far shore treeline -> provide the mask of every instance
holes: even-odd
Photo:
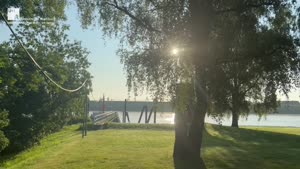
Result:
[[[277,109],[274,113],[283,114],[300,114],[300,103],[297,101],[281,101]],[[147,101],[128,101],[126,106],[126,110],[130,112],[138,112],[142,110],[143,106],[147,106],[149,112],[154,105],[153,102]],[[124,111],[125,102],[123,101],[105,101],[104,104],[105,111]],[[157,112],[174,112],[174,110],[172,107],[172,103],[170,102],[160,102],[156,104],[157,108]],[[96,111],[94,112],[102,111],[102,107],[103,103],[102,101],[90,101],[89,104],[89,111]]]
[[[136,101],[128,101],[126,106],[126,110],[130,112],[130,111],[134,111],[136,112],[141,111],[144,106],[147,106],[149,112],[153,106],[154,108],[154,103],[149,101],[150,102]],[[125,105],[125,101],[105,101],[104,103],[104,107],[105,111],[124,111]],[[172,103],[168,102],[160,102],[156,104],[157,110],[157,112],[173,112]],[[102,111],[103,109],[103,102],[101,101],[90,101],[89,104],[89,111]]]

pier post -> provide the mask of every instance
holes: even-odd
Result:
[[[87,95],[86,97],[86,102],[85,106],[86,104],[85,118],[85,131],[84,135],[87,136],[87,122],[89,111],[89,99]]]
[[[153,123],[156,124],[156,112],[158,105],[158,100],[156,97],[153,101],[153,109],[154,113],[153,111],[154,115],[154,119]],[[150,120],[150,119],[149,118],[149,120]]]
[[[149,114],[147,121],[147,123],[149,123],[153,112],[153,107],[152,107]]]
[[[126,115],[128,123],[130,123],[129,115],[127,111],[126,110]]]
[[[140,117],[139,118],[138,122],[139,124],[141,120],[143,115],[144,109],[145,111],[145,107],[144,105],[141,111]]]
[[[125,99],[124,109],[123,114],[123,123],[126,123],[126,115],[127,103],[127,99]]]
[[[86,97],[82,100],[83,102],[83,107],[82,118],[83,116],[82,121],[82,138],[84,138],[85,134],[85,118],[86,114],[85,116],[86,112]]]
[[[103,93],[102,106],[102,113],[104,113],[105,109],[105,97]]]
[[[148,112],[148,108],[149,107],[145,106],[145,110],[146,108],[145,113],[145,125],[147,122],[147,118]]]
[[[156,124],[156,108],[154,108],[154,124]]]

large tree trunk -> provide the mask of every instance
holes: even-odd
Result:
[[[194,82],[195,95],[190,97],[194,97],[194,104],[192,104],[192,110],[188,113],[176,112],[175,119],[175,141],[173,158],[174,156],[174,164],[176,169],[206,169],[205,165],[201,156],[201,147],[205,115],[207,111],[207,107],[206,84],[205,79],[207,72],[206,70],[209,66],[211,60],[214,60],[210,57],[209,46],[209,36],[211,29],[211,23],[213,19],[212,0],[189,0],[190,22],[191,40],[190,47],[192,48],[191,52],[193,60],[192,64],[195,69],[194,76],[195,84]]]
[[[239,112],[238,113],[239,108],[238,110],[239,104],[238,106],[239,102],[238,99],[239,91],[238,80],[237,76],[235,77],[234,77],[233,81],[234,81],[233,85],[232,98],[232,125],[230,126],[238,128]],[[237,71],[238,71],[237,67],[236,70]]]
[[[187,113],[177,112],[175,116],[175,137],[174,152],[173,156],[174,160],[174,165],[176,169],[206,169],[205,164],[201,156],[201,148],[202,140],[204,125],[204,117],[199,115],[201,114],[200,113],[196,113],[194,114],[198,114],[196,118],[194,115],[194,119],[190,119],[189,115]],[[191,126],[187,125],[190,120],[192,120],[191,122]]]
[[[189,107],[187,112],[180,112],[176,111],[175,118],[175,137],[174,152],[173,156],[174,160],[174,165],[176,169],[205,169],[206,167],[201,155],[201,147],[202,143],[205,117],[207,110],[207,99],[206,88],[205,73],[202,68],[198,66],[195,69],[196,74],[195,78],[196,84],[195,82],[194,92],[195,90],[194,97],[196,98],[192,99],[194,103],[190,102],[188,106]],[[193,94],[190,96],[193,97]]]
[[[232,122],[231,126],[234,127],[238,128],[239,127],[238,124],[239,116],[237,111],[235,110],[233,110],[232,113]]]

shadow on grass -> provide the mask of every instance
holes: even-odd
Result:
[[[3,169],[1,167],[5,166],[4,165],[4,162],[10,159],[13,159],[17,154],[18,153],[13,153],[8,155],[0,154],[0,168],[1,169]]]
[[[221,168],[225,169],[229,168],[236,169],[258,169],[262,168],[279,169],[285,168],[294,169],[300,169],[299,163],[300,149],[300,136],[295,135],[253,130],[249,129],[241,129],[212,125],[208,125],[205,132],[204,149],[203,151],[204,155],[204,160],[208,168]]]
[[[174,169],[206,169],[205,163],[204,163],[203,159],[200,159],[198,158],[194,160],[190,159],[180,160],[181,159],[174,160]]]

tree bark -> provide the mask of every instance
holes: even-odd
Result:
[[[239,127],[238,124],[239,116],[237,111],[235,110],[233,110],[232,113],[232,122],[231,127],[235,127],[238,128]]]
[[[174,159],[174,165],[175,169],[204,169],[206,168],[203,160],[201,157],[201,149],[202,137],[204,126],[204,122],[200,122],[205,120],[200,117],[201,116],[195,117],[192,121],[190,128],[186,125],[188,122],[190,117],[188,117],[187,113],[177,112],[175,115],[175,139],[173,159]]]
[[[207,98],[206,89],[205,72],[202,68],[198,66],[195,70],[196,77],[195,78],[196,83],[194,90],[195,91],[194,96],[195,98],[193,103],[189,103],[188,107],[190,107],[187,112],[180,112],[176,111],[175,118],[175,137],[174,152],[173,156],[174,160],[174,165],[176,169],[207,169],[201,155],[201,150],[203,135],[205,116],[207,109]]]
[[[180,169],[182,168],[187,169],[204,169],[206,168],[203,160],[201,156],[201,147],[203,134],[204,124],[205,115],[207,111],[207,105],[206,84],[205,80],[206,74],[206,68],[208,67],[209,61],[211,58],[209,54],[209,33],[211,29],[212,15],[212,4],[211,0],[189,0],[190,22],[191,39],[192,55],[193,61],[192,65],[195,69],[194,77],[194,90],[195,92],[193,98],[192,110],[189,110],[190,113],[176,112],[175,117],[175,134],[174,155],[173,153],[175,169]]]
[[[232,100],[232,125],[230,126],[238,128],[239,112],[238,113],[239,108],[238,110],[239,104],[238,106],[239,102],[238,100],[239,90],[238,79],[237,75],[238,77],[237,73],[233,80],[234,81],[233,85]],[[239,68],[235,67],[236,68],[236,72],[239,70],[237,69]]]
[[[207,69],[209,66],[211,60],[214,60],[210,57],[209,46],[209,37],[211,29],[211,23],[213,19],[212,14],[213,13],[211,0],[189,0],[190,22],[191,40],[190,47],[192,48],[191,53],[193,59],[191,64],[195,70],[193,79],[194,81],[194,89],[193,102],[190,106],[192,107],[188,113],[176,112],[175,117],[175,137],[174,152],[173,156],[174,160],[174,165],[176,169],[206,169],[205,164],[201,156],[201,149],[203,134],[205,115],[207,111],[207,97],[206,92],[207,90],[205,78],[207,75]]]

